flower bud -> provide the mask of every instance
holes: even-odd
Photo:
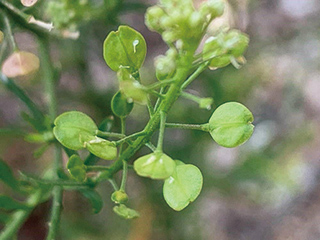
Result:
[[[208,0],[208,1],[201,4],[199,11],[202,14],[200,15],[206,16],[210,14],[212,19],[220,16],[223,14],[225,6],[225,4],[223,0]]]
[[[161,7],[157,6],[153,6],[153,7],[148,8],[145,16],[145,22],[149,29],[152,30],[156,31],[161,32],[163,31],[162,27],[160,23],[160,20],[164,18],[162,17],[166,14],[165,13]]]
[[[240,57],[244,52],[248,46],[249,40],[248,36],[247,35],[236,30],[231,30],[233,31],[228,32],[225,37],[224,40],[224,44],[225,48],[229,50],[229,53],[235,57]]]
[[[176,34],[172,31],[166,31],[162,33],[162,37],[165,42],[170,43],[171,43],[177,40],[178,38]]]
[[[116,192],[112,193],[111,198],[112,201],[116,203],[123,204],[127,202],[128,202],[128,196],[124,191],[118,190],[119,191],[114,191]]]

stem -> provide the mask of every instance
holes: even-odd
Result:
[[[125,192],[125,187],[127,179],[127,170],[128,172],[127,162],[125,161],[123,161],[123,168],[121,184],[120,189],[121,190]],[[126,133],[126,125],[125,118],[121,118],[121,133],[124,134]],[[123,142],[120,146],[119,153],[119,155],[121,155],[123,148]]]
[[[154,113],[154,109],[152,105],[151,99],[149,93],[147,96],[147,106],[150,118],[151,116],[152,118],[152,116]]]
[[[192,94],[186,92],[182,92],[181,95],[181,97],[183,97],[189,100],[193,101],[197,103],[200,103],[201,102],[201,98]]]
[[[45,88],[45,92],[47,96],[50,120],[53,122],[57,115],[57,101],[55,93],[55,81],[54,76],[55,76],[50,57],[48,39],[44,38],[39,38],[39,51],[41,59],[43,73],[43,79]],[[60,186],[55,186],[52,191],[53,196],[51,213],[49,225],[49,231],[47,236],[47,240],[52,240],[56,239],[57,233],[59,228],[60,218],[62,208],[63,188]],[[58,171],[62,166],[62,151],[59,145],[55,143],[54,150],[54,160],[53,169],[56,173],[54,179],[59,179],[58,175]]]
[[[104,137],[108,138],[110,137],[119,138],[121,139],[126,137],[125,135],[120,133],[121,134],[117,133],[109,132],[105,132],[98,130],[96,131],[96,135],[100,137]]]
[[[146,86],[147,90],[154,90],[154,89],[168,85],[174,82],[174,79],[167,79],[169,80],[164,80],[160,82],[157,82],[148,86]]]
[[[161,100],[162,99],[158,98],[155,105],[154,110],[155,112],[157,110],[161,102]],[[161,94],[163,94],[164,90],[164,86],[163,88],[162,86],[159,92]]]
[[[115,191],[118,191],[119,189],[118,185],[117,184],[114,179],[115,178],[112,178],[108,179],[112,186]]]
[[[161,152],[163,151],[163,145],[164,135],[166,119],[166,115],[165,112],[161,111],[160,114],[160,124],[158,140],[156,151]]]
[[[185,124],[171,123],[167,123],[166,122],[165,127],[170,128],[177,128],[189,130],[193,130],[208,131],[207,124]]]
[[[18,51],[18,48],[12,32],[12,30],[7,14],[5,12],[1,11],[1,12],[3,15],[4,22],[6,27],[8,38],[11,44],[12,50],[13,52]]]
[[[88,171],[86,172],[93,171],[104,171],[110,169],[108,167],[104,166],[87,166],[86,170]]]
[[[147,134],[143,131],[141,131],[136,133],[135,133],[131,135],[125,137],[120,140],[119,140],[115,142],[116,146],[120,145],[125,142],[131,139],[132,138],[141,136]]]
[[[156,147],[150,142],[149,142],[145,144],[148,148],[154,152],[155,150],[156,152]]]
[[[204,63],[198,67],[196,71],[181,85],[181,90],[185,89],[189,84],[193,81],[208,67],[209,63],[210,62],[206,62]]]

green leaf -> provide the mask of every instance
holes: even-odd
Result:
[[[108,66],[114,71],[118,71],[122,68],[129,68],[130,72],[134,72],[138,70],[142,65],[144,61],[146,54],[146,43],[143,37],[140,33],[133,29],[127,26],[120,26],[116,32],[112,31],[107,37],[104,42],[104,47],[103,51],[105,60]]]
[[[29,209],[29,207],[23,203],[18,202],[11,198],[10,197],[1,195],[0,198],[0,209],[9,210],[7,211],[19,209],[25,210]]]
[[[71,112],[66,112],[57,117],[54,122],[55,126],[53,129],[53,132],[57,140],[64,146],[73,150],[79,150],[84,148],[84,141],[91,140],[89,139],[94,139],[96,133],[97,127],[93,120],[88,116],[82,112],[74,111],[69,111]]]
[[[255,127],[251,124],[254,119],[252,113],[243,105],[239,103],[235,102],[228,102],[218,107],[214,112],[211,117],[209,121],[209,129],[210,133],[213,138],[219,145],[230,148],[235,147],[242,144],[249,139],[253,132],[254,128]]]
[[[130,104],[127,100],[127,97],[119,91],[113,96],[111,103],[111,107],[114,114],[117,116],[121,118],[125,117],[130,114],[131,110],[132,111],[134,103],[133,105],[132,101]]]
[[[93,140],[87,141],[84,144],[87,149],[93,154],[100,158],[107,160],[112,160],[117,157],[117,149],[113,143],[104,139],[97,137],[96,136]]]
[[[96,191],[92,189],[83,189],[78,191],[85,197],[86,198],[87,198],[92,206],[93,210],[94,213],[96,214],[100,212],[103,206],[103,201],[99,193]]]
[[[168,205],[176,211],[180,211],[186,207],[197,198],[201,191],[203,183],[203,178],[200,170],[196,166],[189,164],[182,164],[179,160],[179,165],[177,164],[176,170],[169,178],[165,180],[163,188],[163,194],[166,201]]]
[[[145,177],[149,177],[153,179],[165,179],[172,175],[176,166],[175,162],[168,156],[165,154],[161,152],[156,152],[141,157],[137,159],[134,163],[134,169],[137,173],[139,175]]]
[[[14,176],[12,171],[10,167],[8,166],[6,162],[4,162],[1,158],[0,160],[0,180],[2,181],[13,189],[18,190],[19,188],[19,183]]]
[[[68,163],[67,164],[67,168],[70,174],[76,181],[81,182],[85,181],[86,177],[86,167],[81,159],[78,155],[72,155],[69,159]]]
[[[138,212],[134,210],[129,208],[122,204],[118,205],[120,206],[115,206],[113,209],[114,212],[121,217],[125,218],[126,219],[131,219],[136,218],[140,216]]]

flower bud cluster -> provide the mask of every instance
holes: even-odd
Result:
[[[241,57],[245,51],[249,43],[249,39],[247,35],[237,30],[231,30],[227,32],[222,32],[218,34],[218,35],[214,37],[210,37],[206,42],[203,49],[203,60],[210,60],[210,68],[220,68],[226,66],[232,62],[233,60]]]
[[[177,52],[175,50],[171,49],[169,49],[166,53],[166,55],[161,55],[157,57],[155,61],[156,75],[157,79],[161,81],[162,80],[168,79],[172,77],[175,74],[177,66],[176,65]]]
[[[197,11],[194,7],[192,0],[162,0],[159,5],[153,6],[148,9],[145,17],[145,21],[148,28],[161,34],[164,41],[169,44],[176,42],[178,49],[185,49],[198,43],[199,37],[201,37],[207,25],[215,18],[222,15],[224,8],[224,4],[223,0],[209,0],[203,3]]]
[[[54,1],[50,1],[47,6],[47,12],[49,16],[50,16],[55,28],[73,31],[77,30],[78,23],[82,21],[86,21],[90,19],[90,10],[91,6],[88,0],[77,0],[73,1],[65,0],[56,0]]]

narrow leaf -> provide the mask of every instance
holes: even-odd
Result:
[[[7,163],[0,159],[0,180],[2,181],[13,189],[18,190],[19,188],[19,183],[14,176],[12,171],[10,167],[7,164]]]
[[[97,191],[89,189],[81,190],[79,190],[80,193],[89,200],[90,204],[92,205],[93,211],[96,214],[100,212],[103,206],[103,201],[100,195]]]
[[[7,196],[1,195],[0,196],[0,209],[9,210],[7,211],[20,209],[25,210],[29,209],[29,207],[28,206],[13,199]]]

